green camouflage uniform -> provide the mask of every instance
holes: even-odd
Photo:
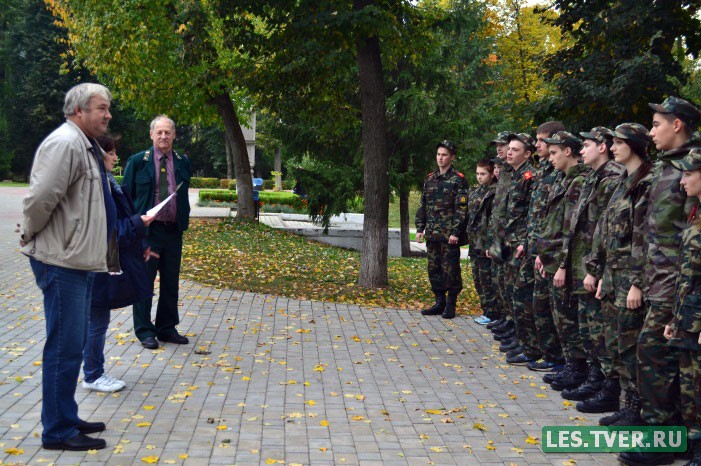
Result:
[[[450,167],[446,173],[441,176],[439,169],[429,174],[425,179],[419,206],[415,220],[417,232],[423,232],[427,243],[428,263],[428,274],[432,289],[436,293],[446,292],[457,295],[462,289],[462,281],[460,265],[460,249],[458,245],[447,244],[451,235],[458,237],[465,230],[467,219],[468,185],[463,175]]]
[[[620,375],[622,389],[636,389],[636,350],[637,338],[644,318],[645,306],[635,309],[627,309],[627,296],[632,285],[642,288],[643,278],[642,268],[646,253],[646,244],[644,234],[645,217],[648,207],[650,187],[652,177],[649,172],[634,186],[637,171],[629,175],[622,174],[608,205],[598,223],[594,238],[594,244],[587,262],[587,271],[601,280],[601,289],[602,311],[606,320],[617,324],[606,326],[605,336],[607,349],[611,354],[613,362],[613,369],[602,368],[607,377],[616,377],[616,372]]]
[[[550,362],[561,362],[563,358],[562,347],[553,318],[550,302],[551,296],[549,279],[534,270],[534,282],[532,296],[532,313],[537,336],[538,347],[544,359]],[[528,252],[531,266],[535,269],[535,259],[537,255],[537,240],[543,229],[548,197],[553,187],[561,182],[565,175],[562,171],[556,170],[548,160],[544,159],[540,163],[536,176],[537,184],[532,194],[528,217],[528,231],[527,240]]]
[[[570,234],[569,240],[572,259],[572,277],[573,283],[572,292],[578,303],[578,324],[585,351],[590,355],[590,363],[598,363],[603,366],[609,366],[604,372],[611,372],[612,361],[605,348],[604,330],[606,322],[603,318],[600,300],[595,298],[595,293],[587,291],[582,284],[587,274],[585,260],[586,256],[590,254],[596,226],[598,220],[607,206],[611,196],[616,188],[624,169],[620,164],[609,160],[595,171],[591,171],[584,181],[581,194],[573,215],[570,220],[575,228],[568,227]]]
[[[492,320],[500,319],[500,310],[496,303],[496,298],[491,276],[492,260],[485,256],[488,239],[488,228],[491,217],[493,201],[496,189],[496,182],[486,186],[480,186],[476,189],[471,190],[468,203],[468,219],[467,230],[469,242],[469,253],[475,287],[479,297],[482,310],[485,315]]]
[[[564,356],[567,362],[586,358],[578,330],[576,301],[572,296],[572,271],[568,240],[570,224],[568,220],[572,215],[579,199],[585,177],[590,169],[586,165],[579,163],[570,168],[561,182],[553,186],[547,202],[547,209],[542,231],[537,240],[536,248],[551,287],[551,307],[559,338],[562,343]],[[561,288],[555,287],[552,280],[558,268],[565,268],[567,276],[566,285]]]
[[[495,194],[492,206],[492,214],[489,225],[488,236],[491,241],[488,248],[492,259],[492,276],[495,293],[500,310],[501,315],[509,321],[512,319],[511,312],[511,302],[508,302],[506,298],[505,266],[503,258],[504,231],[503,226],[505,219],[505,201],[510,188],[513,169],[510,165],[500,161],[498,163],[500,167],[500,171],[499,176],[495,190]]]
[[[679,353],[681,400],[681,412],[684,424],[687,428],[689,440],[701,440],[701,347],[698,343],[699,334],[701,330],[701,232],[699,228],[698,219],[694,218],[694,224],[685,230],[683,234],[680,261],[680,270],[677,279],[676,296],[672,326],[674,330],[673,338],[668,343],[678,349]]]
[[[507,250],[505,257],[507,261],[505,278],[506,288],[506,300],[511,303],[511,314],[515,324],[516,335],[523,348],[525,353],[538,352],[535,356],[539,356],[539,350],[536,346],[537,338],[535,334],[535,327],[532,321],[532,313],[525,310],[524,305],[532,305],[532,292],[526,300],[522,295],[513,296],[516,289],[522,294],[524,289],[532,289],[532,272],[530,276],[525,269],[521,272],[522,266],[528,262],[528,255],[516,257],[518,246],[526,244],[528,211],[532,191],[535,181],[534,169],[530,161],[526,161],[513,171],[511,184],[506,198],[504,230],[505,246]]]
[[[638,340],[638,377],[640,394],[643,401],[642,417],[647,423],[656,424],[674,422],[679,416],[679,387],[678,383],[679,363],[679,352],[668,344],[663,335],[664,326],[672,321],[675,285],[679,263],[679,252],[682,231],[687,225],[688,216],[698,200],[688,198],[679,184],[682,172],[671,165],[671,161],[682,159],[693,146],[701,146],[700,134],[696,134],[680,148],[663,153],[659,156],[654,168],[647,216],[646,233],[648,243],[647,260],[645,264],[645,284],[644,293],[648,309],[644,324]]]

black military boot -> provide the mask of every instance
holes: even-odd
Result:
[[[495,333],[493,337],[495,341],[504,341],[514,339],[516,334],[515,335],[515,330],[511,330],[505,333]]]
[[[576,406],[577,410],[584,413],[600,413],[616,411],[614,415],[605,417],[600,420],[601,425],[609,425],[611,422],[615,422],[618,418],[618,414],[620,407],[620,391],[621,393],[620,383],[618,378],[607,378],[604,381],[600,390],[590,398],[579,402]],[[603,424],[601,422],[608,422]]]
[[[441,316],[445,319],[453,319],[456,314],[456,302],[458,293],[449,292],[446,300],[444,309]]]
[[[492,330],[496,327],[506,322],[505,318],[501,318],[497,320],[495,320],[486,325],[486,328],[490,330]]]
[[[578,401],[587,400],[596,394],[601,388],[604,382],[605,377],[598,364],[593,364],[590,366],[589,375],[583,384],[573,389],[567,389],[563,390],[561,395],[563,399]]]
[[[588,374],[586,360],[582,359],[578,360],[574,360],[571,364],[571,369],[569,373],[562,375],[562,374],[555,377],[550,385],[553,390],[560,391],[567,389],[572,389],[577,387],[583,383],[587,378]]]
[[[619,462],[625,465],[632,466],[670,465],[674,463],[675,459],[674,453],[668,452],[652,453],[654,452],[622,452],[617,458]],[[701,463],[696,463],[700,465]]]
[[[519,343],[518,339],[514,337],[514,338],[507,340],[502,341],[499,347],[499,351],[503,353],[506,353],[519,347]]]
[[[614,426],[639,426],[646,425],[640,415],[640,411],[642,407],[642,402],[636,390],[630,388],[626,390],[626,404],[621,417],[609,425]]]
[[[499,325],[494,327],[491,329],[494,334],[499,334],[508,332],[513,330],[514,328],[514,324],[512,320],[505,319],[503,323]]]
[[[434,293],[436,300],[435,304],[429,308],[421,311],[421,314],[426,316],[433,315],[440,315],[443,313],[446,306],[446,299],[445,292],[438,292],[434,291]]]
[[[566,363],[562,369],[563,370],[557,371],[549,372],[542,377],[543,382],[550,384],[559,376],[565,376],[565,370],[569,373],[572,369],[572,365],[570,363]]]
[[[690,448],[692,453],[692,456],[690,461],[683,466],[701,466],[701,440],[692,440]]]

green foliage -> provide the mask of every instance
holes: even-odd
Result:
[[[541,114],[558,114],[572,130],[588,129],[595,125],[613,126],[624,121],[634,121],[649,124],[651,113],[647,103],[660,101],[669,95],[679,95],[680,89],[675,83],[685,83],[686,79],[675,49],[680,47],[684,54],[698,55],[701,50],[701,21],[697,13],[699,8],[699,1],[673,0],[662,2],[650,0],[595,0],[556,0],[553,5],[561,14],[552,22],[572,39],[572,45],[557,51],[546,60],[544,68],[561,93],[557,98],[544,100],[540,107]]]
[[[190,183],[190,188],[211,189],[215,189],[220,187],[220,180],[217,178],[206,178],[192,177]]]
[[[306,201],[295,194],[288,192],[260,191],[259,196],[260,202],[264,204],[274,204],[287,205],[297,209],[304,209]],[[202,201],[212,201],[234,203],[238,202],[238,195],[235,191],[215,189],[217,190],[201,190],[199,193],[199,199]]]

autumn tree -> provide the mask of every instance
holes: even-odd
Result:
[[[67,68],[77,64],[85,66],[113,89],[121,102],[134,108],[140,115],[150,117],[158,113],[168,113],[178,122],[211,124],[217,120],[224,127],[227,141],[233,146],[234,167],[238,194],[237,218],[249,219],[254,217],[252,181],[245,140],[241,128],[247,121],[239,115],[247,115],[252,107],[245,89],[237,85],[241,77],[251,76],[256,67],[248,52],[256,47],[255,26],[250,18],[229,14],[227,1],[194,1],[140,0],[116,3],[108,0],[46,0],[47,4],[68,32],[69,41],[75,60],[67,60]]]
[[[571,44],[551,54],[545,63],[544,68],[560,92],[556,99],[546,99],[540,107],[542,113],[558,113],[571,127],[583,129],[602,124],[612,126],[625,121],[650,122],[650,111],[647,103],[660,101],[670,94],[679,95],[681,85],[687,80],[678,55],[698,56],[701,46],[701,21],[698,14],[701,3],[697,0],[669,0],[665,1],[645,0],[555,0],[550,8],[559,13],[552,23],[573,39]]]

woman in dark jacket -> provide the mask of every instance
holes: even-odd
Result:
[[[147,227],[155,217],[135,214],[132,201],[127,193],[123,191],[111,173],[118,160],[116,152],[115,140],[107,136],[98,137],[98,142],[105,152],[104,163],[108,176],[111,192],[117,208],[118,220],[116,232],[119,246],[119,258],[121,269],[120,274],[104,273],[96,273],[94,281],[87,341],[83,351],[84,370],[83,388],[104,392],[115,392],[124,388],[125,383],[108,375],[104,369],[104,349],[107,330],[110,320],[110,310],[124,307],[153,296],[153,281],[149,279],[145,263],[152,254],[142,241]]]

